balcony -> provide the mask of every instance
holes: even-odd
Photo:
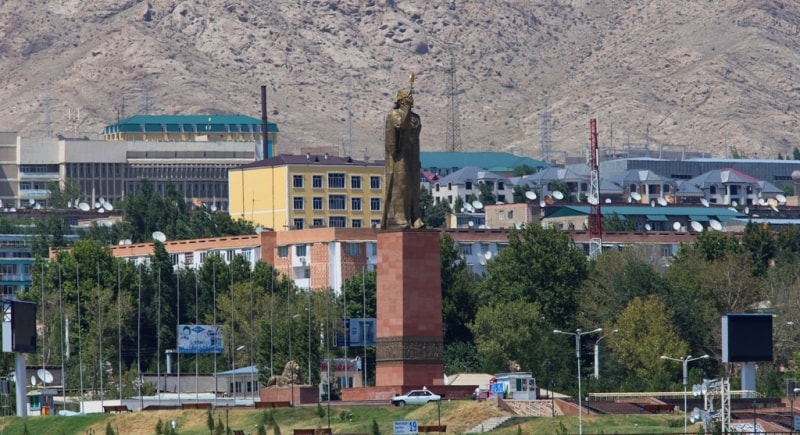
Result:
[[[19,172],[20,179],[31,180],[42,180],[59,181],[59,173],[57,172],[50,173],[44,172],[46,173],[36,172]]]
[[[50,191],[46,189],[20,189],[19,194],[20,198],[48,198],[50,195]]]

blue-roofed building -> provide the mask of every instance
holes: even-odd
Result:
[[[136,115],[106,126],[103,130],[103,136],[105,140],[110,141],[227,141],[237,142],[242,141],[248,142],[261,143],[262,133],[262,120],[244,115]],[[278,128],[276,124],[268,122],[268,150],[267,157],[277,154],[274,149],[278,132]]]
[[[505,176],[510,175],[516,167],[527,165],[537,170],[553,166],[542,161],[525,157],[520,157],[506,152],[421,152],[420,157],[422,170],[431,172],[440,176],[446,176],[466,167],[473,166]]]
[[[477,200],[480,196],[480,185],[483,184],[495,195],[498,202],[503,202],[510,201],[512,197],[512,187],[506,178],[491,171],[484,170],[478,167],[470,166],[459,170],[434,182],[431,187],[431,193],[436,204],[443,201],[448,203],[452,209],[459,196],[465,204],[471,195]]]

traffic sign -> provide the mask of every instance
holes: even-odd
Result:
[[[418,422],[414,420],[407,420],[405,421],[394,421],[394,435],[407,435],[418,434]]]

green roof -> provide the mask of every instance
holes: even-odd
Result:
[[[520,157],[509,153],[501,152],[421,152],[420,157],[422,169],[438,173],[437,169],[452,169],[452,172],[465,167],[472,166],[477,167],[494,172],[510,172],[515,168],[523,165],[527,165],[539,169],[553,166],[539,160],[524,157]]]
[[[137,115],[119,121],[104,128],[103,134],[111,134],[120,132],[137,133],[155,133],[168,132],[172,133],[185,132],[201,134],[208,133],[234,133],[261,134],[261,119],[243,115]],[[268,122],[268,132],[276,133],[279,131],[276,124]]]

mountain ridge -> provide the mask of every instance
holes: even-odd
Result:
[[[416,109],[423,119],[422,148],[427,151],[446,150],[449,66],[455,64],[462,150],[505,151],[541,158],[541,120],[546,93],[552,118],[552,157],[581,156],[588,141],[588,117],[598,117],[601,149],[622,149],[626,143],[655,150],[663,144],[679,144],[723,158],[734,149],[747,157],[768,158],[790,153],[800,139],[798,121],[800,4],[773,0],[724,2],[708,1],[672,1],[554,0],[532,4],[509,1],[330,0],[326,1],[160,0],[94,1],[7,0],[0,8],[0,98],[5,106],[0,129],[38,136],[49,130],[69,136],[94,135],[118,118],[147,112],[155,114],[240,113],[260,118],[260,85],[267,85],[270,119],[280,127],[279,152],[298,152],[305,147],[334,147],[356,157],[383,155],[383,115],[392,105],[395,92],[407,86],[408,73],[415,72]],[[352,147],[348,122],[348,106],[352,111]]]

